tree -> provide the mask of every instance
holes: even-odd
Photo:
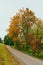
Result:
[[[2,43],[2,39],[0,37],[0,43]]]
[[[40,36],[40,30],[42,29],[40,29],[42,26],[42,20],[40,19],[39,18],[35,24],[37,26],[36,29],[36,33],[37,37]]]
[[[18,47],[20,44],[21,46],[23,42],[26,42],[22,45],[25,45],[26,49],[28,49],[28,45],[29,46],[31,42],[29,41],[33,41],[36,35],[34,32],[34,35],[32,31],[30,35],[30,31],[34,25],[34,24],[37,25],[37,29],[39,25],[40,27],[40,23],[39,22],[42,20],[40,20],[35,16],[34,12],[33,12],[27,8],[25,9],[20,9],[18,13],[14,16],[12,17],[10,23],[8,31],[8,36],[13,40],[11,41],[17,42],[14,44]],[[37,30],[37,34],[38,36],[38,32]],[[37,22],[38,20],[38,23]]]
[[[18,15],[14,16],[13,17],[10,22],[11,22],[8,30],[8,36],[12,38],[14,42],[15,41],[18,41],[20,39],[18,38],[19,28],[18,26],[19,20],[18,21],[19,17]]]
[[[35,13],[33,12],[27,8],[24,10],[25,9],[21,10],[20,11],[21,15],[20,13],[20,17],[21,25],[20,23],[21,28],[20,28],[22,32],[22,34],[20,34],[21,40],[22,41],[23,36],[24,38],[24,39],[26,42],[27,43],[25,47],[27,47],[29,43],[28,40],[30,39],[27,39],[29,32],[34,23],[37,21],[37,17],[33,14]],[[20,33],[21,33],[21,32],[20,31]]]
[[[14,43],[11,38],[7,35],[4,37],[4,43],[8,45],[14,45]]]

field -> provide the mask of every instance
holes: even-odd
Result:
[[[14,58],[13,57],[8,50],[7,50],[5,45],[4,44],[0,44],[0,65],[22,65]]]

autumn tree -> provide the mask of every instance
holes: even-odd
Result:
[[[40,34],[42,33],[40,33],[42,25],[42,20],[40,19],[38,19],[35,24],[37,26],[36,29],[36,36],[39,37],[40,37]]]
[[[8,36],[12,38],[14,40],[12,41],[16,41],[19,40],[18,36],[19,30],[19,26],[18,28],[19,19],[18,21],[19,17],[17,15],[15,17],[14,15],[12,19],[11,19],[8,31]]]
[[[20,30],[21,28],[22,33],[21,37],[25,40],[27,44],[25,45],[28,46],[29,45],[29,41],[28,43],[29,38],[27,39],[29,32],[34,23],[37,21],[37,17],[33,14],[35,13],[33,12],[27,8],[25,10],[23,9],[20,10],[20,16],[21,26]]]
[[[29,37],[29,32],[34,23],[37,21],[37,17],[35,16],[34,12],[33,12],[27,8],[25,9],[20,9],[18,13],[14,16],[12,17],[10,23],[8,31],[8,36],[11,37],[14,42],[16,42],[20,41],[21,45],[24,41],[25,42],[27,43],[23,45],[27,45],[25,47],[27,48],[29,44],[28,40],[31,40],[27,37]],[[32,36],[31,34],[30,38]]]
[[[19,40],[19,25],[18,27],[19,23],[19,15],[17,13],[16,15],[12,17],[10,22],[9,29],[7,29],[8,33],[8,35],[12,40],[13,42],[14,40],[15,46],[17,46],[18,48],[19,42],[18,44]]]

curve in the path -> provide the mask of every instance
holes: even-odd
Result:
[[[14,49],[9,46],[6,46],[9,51],[14,55],[12,56],[15,56],[17,60],[19,60],[22,64],[23,65],[43,65],[43,60],[40,60],[36,58],[34,58],[30,56],[19,51]]]

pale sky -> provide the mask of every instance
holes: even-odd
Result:
[[[8,21],[10,21],[10,17],[11,17],[16,14],[17,11],[21,8],[28,8],[32,10],[32,11],[36,13],[35,14],[38,18],[42,18],[43,20],[43,0],[0,0],[0,36],[2,39],[7,32],[6,33],[6,29],[8,28],[10,22]]]

